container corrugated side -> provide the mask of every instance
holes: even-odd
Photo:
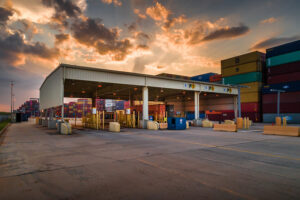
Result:
[[[229,67],[234,66],[238,64],[243,64],[251,62],[261,61],[264,62],[265,60],[265,54],[257,51],[253,52],[237,56],[227,59],[221,60],[221,68],[224,68],[222,69]]]
[[[224,83],[227,84],[240,84],[254,82],[262,82],[262,73],[260,72],[251,72],[249,73],[243,74],[227,77],[224,78]]]
[[[280,106],[280,113],[300,113],[300,102],[286,103],[282,103],[281,101]],[[265,103],[262,105],[263,111],[263,113],[277,113],[277,102],[275,103]]]
[[[295,73],[280,74],[282,75],[270,76],[268,77],[267,82],[269,84],[274,84],[288,82],[296,81],[300,81],[300,72],[293,72]]]
[[[247,64],[236,65],[231,67],[223,68],[221,70],[223,78],[224,77],[232,76],[236,75],[241,74],[252,72],[262,72],[264,64],[261,62],[259,62],[255,61],[257,62],[245,63]]]
[[[299,102],[300,104],[300,92],[285,92],[280,94],[280,102],[283,103],[290,103]],[[262,103],[266,103],[264,104],[271,103],[276,103],[277,101],[277,93],[272,93],[274,94],[264,94],[262,97]]]
[[[242,103],[246,102],[244,103],[251,102],[260,102],[261,100],[261,94],[256,92],[252,93],[251,91],[251,93],[247,93],[241,94],[241,101]]]
[[[253,82],[249,83],[239,84],[241,85],[249,87],[250,88],[242,88],[240,89],[241,93],[242,95],[242,93],[257,92],[255,93],[261,92],[261,87],[262,89],[263,83],[261,82]]]
[[[289,63],[267,68],[267,75],[269,76],[273,76],[283,74],[296,72],[300,72],[300,61],[297,62]]]
[[[270,48],[266,50],[266,58],[272,57],[284,54],[291,52],[300,50],[300,40],[296,41],[288,43],[274,47]]]
[[[280,55],[273,57],[268,58],[266,62],[267,67],[271,67],[276,66],[283,64],[290,63],[298,61],[300,61],[300,51],[294,51],[296,52],[291,52],[286,54]]]
[[[300,81],[296,81],[294,82],[279,83],[277,84],[266,85],[262,87],[262,92],[263,94],[276,93],[271,91],[273,89],[285,90],[283,91],[288,92],[295,92],[300,91]]]

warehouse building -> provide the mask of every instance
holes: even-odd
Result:
[[[210,114],[210,111],[223,109],[234,110],[234,114],[231,118],[237,118],[237,102],[238,88],[235,86],[189,80],[185,79],[180,79],[164,76],[158,76],[142,74],[101,69],[64,64],[60,64],[44,81],[40,88],[40,110],[44,112],[49,109],[64,105],[64,97],[77,98],[91,98],[93,108],[96,104],[96,99],[108,99],[127,100],[131,102],[137,101],[142,102],[142,111],[140,120],[149,120],[149,102],[161,102],[165,105],[168,116],[177,115],[182,115],[192,111],[195,119],[200,118],[200,113]]]

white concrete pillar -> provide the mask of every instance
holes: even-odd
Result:
[[[234,116],[235,120],[237,120],[238,114],[238,97],[237,96],[233,96],[234,102]]]
[[[149,120],[148,109],[148,87],[143,87],[143,120]]]
[[[196,91],[195,90],[194,97],[194,103],[195,107],[194,108],[195,115],[195,119],[199,119],[199,109],[200,101],[199,103],[200,99],[200,92]]]

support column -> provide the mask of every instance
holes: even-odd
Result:
[[[241,105],[240,92],[240,86],[238,89],[238,100],[237,98],[238,104],[238,117],[241,118],[242,117],[241,114]]]
[[[196,91],[195,90],[194,97],[194,103],[195,107],[194,108],[195,118],[196,120],[199,119],[199,109],[200,101],[199,103],[200,97],[200,92]]]
[[[238,97],[237,96],[233,96],[234,102],[234,115],[235,121],[237,121],[238,113]]]
[[[148,109],[148,87],[143,87],[143,120],[149,120]]]

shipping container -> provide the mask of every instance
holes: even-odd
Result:
[[[280,102],[283,103],[289,103],[300,102],[300,92],[283,92],[285,93],[280,93]],[[272,93],[274,94],[264,94],[262,97],[262,102],[265,104],[272,103],[276,103],[277,101],[277,93]]]
[[[240,84],[254,82],[261,82],[262,80],[262,73],[260,72],[249,72],[251,73],[242,74],[229,77],[225,77],[224,80],[224,84]]]
[[[242,103],[255,102],[260,102],[261,100],[261,93],[253,92],[249,92],[251,93],[245,93],[241,94],[241,101]]]
[[[300,113],[300,102],[288,103],[284,103],[280,102],[280,113]],[[275,103],[265,103],[262,105],[263,111],[263,113],[277,113],[277,102]]]
[[[221,114],[209,114],[208,113],[207,118],[212,121],[216,121],[233,120],[235,118],[234,115],[234,111],[232,110],[228,111],[221,111],[220,110]],[[242,112],[242,117],[247,117],[254,122],[261,122],[261,113],[257,112]]]
[[[262,91],[263,94],[276,93],[271,91],[272,89],[283,90],[286,92],[295,92],[300,91],[300,81],[293,81],[295,82],[290,82],[282,83],[267,85],[263,86]]]
[[[251,62],[249,63],[242,64],[238,65],[235,65],[231,67],[223,68],[221,69],[222,73],[222,77],[227,77],[236,75],[241,74],[252,72],[263,72],[265,65],[264,63],[260,62]]]
[[[284,54],[291,52],[298,51],[300,50],[300,40],[299,40],[297,41],[296,41],[288,43],[278,46],[270,48],[266,50],[266,58],[272,57]]]
[[[241,103],[241,111],[244,112],[260,112],[261,108],[261,103],[259,102],[250,102],[246,103]]]
[[[253,92],[251,93],[255,92],[257,93],[261,92],[261,87],[262,89],[263,83],[261,82],[253,82],[249,83],[239,84],[241,85],[249,87],[250,88],[242,88],[240,89],[241,93],[241,94],[246,93]]]
[[[209,77],[209,81],[212,82],[222,82],[222,75],[220,74],[215,74],[217,75],[213,75]]]
[[[292,72],[294,73],[280,74],[282,75],[270,76],[268,77],[267,82],[269,84],[274,84],[288,82],[296,81],[300,81],[300,72]]]
[[[245,54],[238,56],[237,56],[227,59],[221,61],[221,67],[224,69],[228,67],[234,66],[238,64],[243,64],[253,62],[265,62],[265,54],[257,51],[256,51],[254,52],[253,52]]]
[[[296,72],[300,72],[300,61],[297,62],[289,63],[276,66],[267,68],[267,75],[269,76],[273,76],[283,74]]]
[[[210,80],[210,76],[216,75],[218,73],[205,73],[207,74],[203,74],[191,77],[190,79],[196,81],[209,82]]]
[[[300,51],[294,51],[296,52],[291,52],[286,54],[280,55],[273,57],[268,58],[266,63],[267,65],[267,67],[271,67],[276,66],[283,64],[295,62],[300,61]]]
[[[287,118],[287,122],[290,124],[300,124],[300,113],[281,113],[280,115],[281,117],[285,117]],[[277,114],[271,113],[264,113],[263,116],[263,122],[268,123],[275,123],[275,119],[277,116]]]

